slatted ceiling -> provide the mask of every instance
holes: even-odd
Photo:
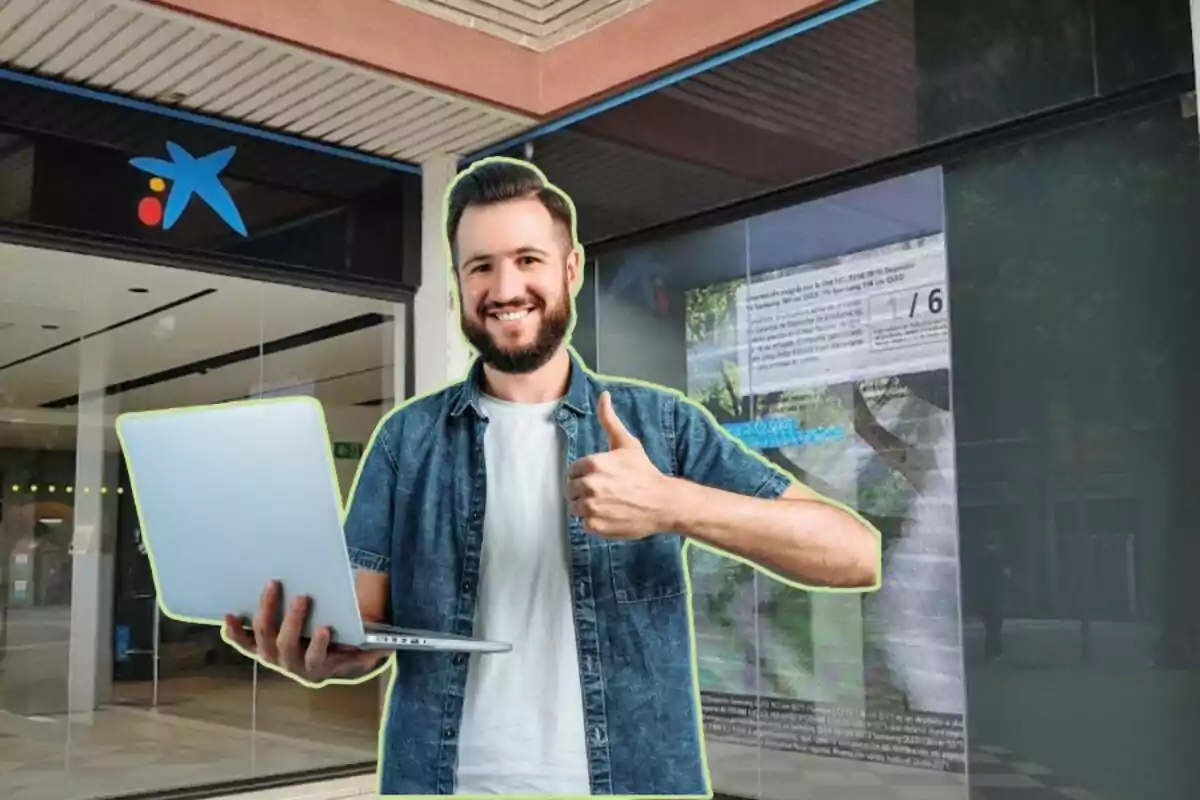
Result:
[[[452,12],[458,12],[472,19],[489,21],[504,28],[519,37],[537,38],[542,35],[543,25],[533,17],[539,16],[537,11],[519,3],[506,3],[502,0],[489,0],[482,2],[475,0],[436,0],[432,2],[426,1],[424,6],[439,5]]]
[[[282,129],[294,125],[301,120],[322,119],[322,114],[330,114],[329,107],[344,101],[353,93],[366,88],[368,95],[375,88],[366,77],[331,70],[329,74],[323,74],[289,92],[282,100],[273,105],[269,112],[264,108],[247,114],[247,119],[262,125]]]
[[[82,9],[78,13],[68,16],[67,0],[49,0],[40,8],[35,21],[30,21],[16,29],[0,43],[0,61],[12,62],[20,56],[25,62],[40,65],[56,53],[60,52],[78,33],[83,28],[103,13],[104,9],[98,6]]]
[[[504,120],[496,120],[491,118],[481,117],[478,127],[467,128],[459,132],[456,136],[441,143],[442,147],[451,152],[466,152],[470,150],[469,142],[477,140],[501,141],[517,133],[521,130]]]
[[[82,62],[77,69],[84,72],[94,72],[92,80],[95,85],[111,88],[123,82],[132,75],[136,75],[147,61],[167,50],[172,45],[186,36],[188,32],[186,28],[165,22],[154,24],[140,24],[134,22],[121,31],[111,44],[121,48],[122,57],[114,58],[98,71],[89,70]],[[101,48],[100,54],[107,57],[103,50],[111,48]]]
[[[389,116],[384,122],[377,126],[373,126],[347,137],[342,143],[347,146],[374,152],[403,133],[404,129],[411,129],[413,124],[432,117],[436,119],[438,114],[445,114],[452,110],[433,98],[421,98],[417,103],[408,105],[402,110]]]
[[[785,135],[790,132],[788,126],[780,121],[773,119],[771,114],[760,109],[749,103],[750,114],[742,114],[737,112],[747,109],[747,101],[743,101],[736,95],[732,95],[699,82],[689,83],[685,88],[669,87],[663,90],[664,94],[710,112],[737,119],[740,123],[776,133]]]
[[[385,130],[399,113],[419,103],[429,103],[440,107],[440,102],[421,93],[410,91],[402,87],[382,87],[370,81],[359,84],[355,82],[339,84],[334,88],[334,98],[308,113],[295,122],[284,124],[284,128],[299,135],[317,136],[316,131],[329,128],[329,133],[323,136],[326,140],[347,146],[350,135],[362,130],[367,126],[352,128],[354,121],[361,117],[361,106],[386,100],[384,107],[389,111],[378,118],[382,126],[379,130]],[[345,128],[351,128],[340,136],[336,133]],[[282,121],[268,120],[269,124],[282,124]]]
[[[808,34],[791,38],[665,89],[664,94],[747,125],[818,144],[825,150],[839,152],[853,159],[865,160],[912,146],[916,139],[916,77],[912,0],[895,0],[875,5],[829,23]],[[862,125],[862,119],[876,119],[878,124]]]
[[[303,62],[288,55],[282,55],[263,50],[235,69],[190,94],[188,101],[213,113],[224,115],[228,108],[237,102],[295,71]]]
[[[534,160],[548,178],[571,196],[578,210],[580,238],[586,241],[594,241],[690,214],[760,193],[765,187],[759,183],[708,168],[669,159],[579,133],[563,132],[544,137],[537,142]]]
[[[389,87],[379,91],[370,91],[359,101],[328,115],[327,119],[313,119],[310,127],[306,128],[303,133],[309,137],[341,142],[348,137],[373,125],[385,122],[394,114],[420,101],[420,96],[400,87]]]
[[[31,16],[12,28],[12,33],[0,46],[0,60],[8,61],[29,48],[42,37],[46,36],[60,16],[64,0],[46,0]],[[0,24],[4,24],[3,17],[0,17]],[[47,51],[47,55],[52,51]]]
[[[486,117],[472,110],[462,110],[458,114],[442,123],[431,127],[422,133],[413,133],[410,145],[418,149],[437,143],[443,145],[447,142],[447,136],[466,137],[475,137],[493,121]],[[389,148],[384,152],[395,153],[394,148]]]
[[[181,25],[171,25],[166,29],[169,36],[165,36],[161,33],[145,40],[138,47],[140,52],[131,55],[130,61],[136,61],[136,65],[111,80],[108,85],[120,92],[130,94],[145,91],[152,82],[163,77],[178,65],[178,52],[189,53],[203,49],[212,37],[205,32],[187,28]]]
[[[446,133],[468,118],[472,112],[467,109],[454,109],[443,106],[424,115],[412,119],[398,132],[389,132],[368,143],[367,147],[376,152],[392,155],[404,147],[415,146],[430,140],[439,140],[445,137]]]
[[[35,0],[15,0],[6,4],[0,10],[0,24],[9,27],[15,27],[20,25],[37,10],[38,4]]]
[[[465,27],[474,28],[537,51],[543,51],[595,28],[647,4],[649,0],[392,0],[414,9]]]
[[[222,112],[228,116],[259,121],[293,105],[305,96],[299,93],[323,89],[336,78],[327,66],[317,63],[299,61],[299,66],[290,72],[227,105]]]
[[[325,119],[314,118],[314,125],[305,131],[304,135],[321,138],[347,146],[347,142],[353,137],[369,130],[375,135],[388,127],[394,117],[425,100],[421,95],[399,88],[390,88],[384,91],[372,94],[361,101],[346,108],[340,108],[328,114]]]
[[[168,90],[224,56],[228,52],[239,46],[239,42],[220,38],[207,31],[194,30],[173,46],[155,55],[119,84],[120,90],[131,95],[150,97],[161,97],[167,94]]]
[[[201,66],[171,85],[164,88],[162,94],[169,96],[176,96],[184,99],[184,104],[192,106],[191,98],[216,82],[221,80],[263,52],[263,47],[257,43],[246,41],[238,41],[233,47],[222,49],[219,55],[203,62]]]
[[[70,77],[73,70],[85,61],[95,61],[97,52],[103,50],[105,44],[120,34],[123,29],[135,19],[134,14],[124,9],[112,8],[107,12],[98,18],[45,63],[44,70],[52,75]]]
[[[0,0],[0,64],[63,80],[332,143],[399,160],[416,161],[445,152],[470,152],[531,128],[535,121],[511,112],[289,46],[133,0]],[[96,130],[84,120],[73,120],[77,130]]]
[[[230,69],[201,84],[196,84],[187,88],[187,104],[209,110],[213,108],[214,101],[228,94],[238,92],[243,85],[257,81],[256,76],[271,70],[287,57],[266,48],[255,48],[253,54]]]

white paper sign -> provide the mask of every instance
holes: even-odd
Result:
[[[944,238],[941,234],[844,257],[835,265],[761,279],[737,289],[738,330],[747,332],[737,348],[741,391],[745,395],[825,385],[948,368],[950,361],[949,316]]]

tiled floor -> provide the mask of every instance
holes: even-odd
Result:
[[[94,713],[88,719],[39,721],[0,714],[0,729],[6,734],[0,754],[0,795],[7,800],[68,800],[201,784],[367,761],[374,757],[374,748],[347,748],[268,733],[256,733],[154,712],[113,708]]]
[[[972,757],[972,790],[968,793],[964,776],[843,760],[781,753],[762,752],[740,746],[710,743],[710,763],[717,793],[768,800],[1103,800],[1099,795],[1062,783],[1044,766],[1018,760],[1002,748],[986,747]],[[228,800],[340,800],[344,798],[374,798],[375,776],[366,777],[231,796]]]
[[[203,673],[160,681],[158,711],[187,719],[216,723],[238,729],[255,728],[260,731],[317,740],[330,744],[374,751],[377,743],[379,712],[383,692],[376,682],[367,685],[328,687],[316,692],[265,670],[260,670],[256,688],[247,675],[207,667]],[[118,704],[145,707],[151,704],[152,694],[150,684],[120,684],[117,700]]]
[[[280,681],[259,681],[257,711],[251,715],[251,688],[245,682],[208,676],[170,681],[161,687],[159,710],[119,705],[68,721],[60,717],[26,717],[0,712],[0,797],[4,800],[74,800],[272,775],[373,760],[376,752],[377,687],[325,694]],[[973,747],[970,794],[964,776],[742,747],[709,741],[709,759],[716,792],[765,800],[1106,800],[1055,776],[1050,769],[999,747]],[[240,794],[245,800],[337,800],[375,797],[375,776]],[[142,701],[143,689],[125,686],[121,697],[126,702]]]
[[[259,683],[260,708],[252,718],[245,685],[204,681],[187,686],[173,685],[164,694],[164,704],[156,710],[118,705],[69,719],[62,717],[24,717],[0,711],[0,797],[4,800],[71,800],[212,783],[373,761],[377,752],[377,729],[369,692],[333,694],[320,699],[304,687],[266,682]],[[324,707],[340,700],[340,709]]]
[[[375,793],[376,785],[375,775],[366,775],[360,777],[314,783],[299,786],[282,788],[225,796],[216,800],[375,800],[379,796]]]
[[[1042,765],[1022,760],[1004,748],[984,746],[976,748],[970,763],[970,792],[964,775],[775,751],[759,751],[741,746],[708,742],[710,768],[716,792],[765,800],[1105,800],[1098,795],[1064,781]]]

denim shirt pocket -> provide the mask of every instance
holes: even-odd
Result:
[[[641,603],[680,596],[686,592],[682,560],[682,541],[677,534],[664,533],[654,535],[638,541],[611,540],[607,542],[609,560],[614,596],[618,604]]]

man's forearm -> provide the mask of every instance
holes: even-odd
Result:
[[[880,543],[878,534],[847,512],[823,501],[806,497],[798,490],[791,490],[781,499],[753,498],[700,485],[677,478],[665,477],[664,529],[676,531],[693,540],[747,560],[784,578],[809,586],[872,589],[879,585]]]

